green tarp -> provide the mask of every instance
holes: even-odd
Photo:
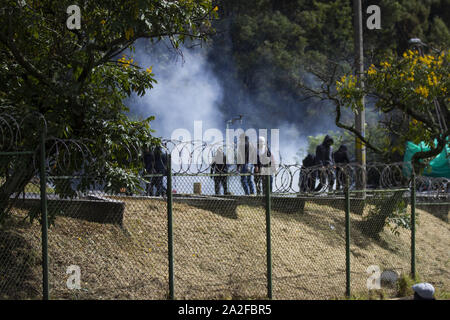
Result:
[[[441,177],[450,178],[450,148],[448,144],[447,144],[443,151],[430,162],[429,166],[426,167],[422,175],[432,177]],[[416,152],[423,151],[427,151],[431,149],[422,142],[417,145],[413,143],[408,141],[406,147],[404,158],[404,162],[410,162],[413,156]],[[404,166],[403,173],[407,176],[409,176],[411,171],[411,166]]]

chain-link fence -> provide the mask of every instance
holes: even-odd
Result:
[[[448,295],[450,284],[450,253],[448,249],[450,242],[450,227],[449,223],[450,205],[450,183],[444,179],[433,179],[422,177],[417,182],[416,204],[417,222],[416,240],[415,244],[416,248],[416,258],[417,272],[420,279],[429,282],[443,295]]]
[[[448,292],[450,282],[448,248],[450,230],[444,214],[437,213],[436,208],[444,211],[448,194],[425,198],[418,190],[415,204],[409,185],[359,190],[354,182],[345,183],[343,178],[340,189],[334,179],[332,188],[328,187],[328,172],[322,179],[316,174],[314,190],[302,190],[291,186],[301,184],[300,178],[293,184],[292,177],[299,177],[299,170],[290,175],[290,182],[285,178],[287,170],[281,169],[269,180],[266,176],[234,172],[223,174],[172,172],[168,175],[152,175],[143,177],[138,191],[120,187],[113,192],[94,177],[74,176],[47,176],[46,190],[48,222],[48,264],[49,294],[51,299],[238,299],[325,299],[344,298],[346,294],[363,295],[374,289],[382,289],[386,295],[394,296],[399,275],[410,275],[414,264],[420,279],[434,284],[438,290]],[[2,299],[30,299],[42,297],[43,277],[40,180],[34,175],[22,191],[6,201],[11,207],[0,228],[0,295]],[[413,244],[411,218],[415,206],[417,225]],[[77,191],[79,185],[90,186],[82,192]],[[30,216],[39,218],[30,224]],[[316,188],[322,182],[324,187]]]
[[[48,197],[48,214],[53,223],[49,229],[48,241],[49,249],[50,297],[58,299],[166,299],[167,293],[167,203],[163,197],[148,196],[144,194],[145,182],[143,184],[141,194],[131,194],[123,187],[119,193],[104,192],[104,187],[84,177],[50,177],[49,181],[62,188],[79,183],[88,183],[93,186],[91,190],[82,194],[77,194],[70,198]],[[150,179],[162,178],[158,176]]]
[[[304,196],[273,195],[273,205],[272,218],[274,299],[330,299],[345,295],[346,282],[345,239],[345,221],[344,196],[336,197],[324,195],[320,197]]]
[[[353,293],[363,293],[370,289],[383,289],[385,295],[391,296],[396,294],[396,282],[400,275],[409,275],[411,271],[411,211],[409,193],[409,189],[393,189],[391,190],[367,190],[363,192],[350,193],[350,202],[355,213],[351,217],[351,242],[350,246],[351,254],[351,287]]]
[[[241,181],[249,182],[249,187],[255,189],[253,179],[250,175],[234,176],[214,175],[216,176],[179,174],[174,176],[173,186],[176,191],[173,208],[174,241],[175,287],[176,298],[185,299],[234,299],[245,298],[260,299],[266,296],[266,280],[265,199],[261,196],[245,196]]]
[[[24,203],[34,200],[39,206],[40,196],[39,178],[27,179],[25,175],[34,173],[26,170],[15,173],[24,166],[32,166],[33,159],[31,153],[7,152],[0,155],[0,167],[3,171],[0,176],[2,188],[0,194],[0,299],[34,299],[42,297],[42,263],[41,230],[38,224],[30,222],[30,217],[40,217],[40,207],[30,210]],[[8,193],[8,188],[21,191]],[[22,183],[25,179],[28,183]]]

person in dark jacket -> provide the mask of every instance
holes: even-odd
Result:
[[[315,156],[311,154],[309,154],[303,159],[302,163],[302,167],[300,171],[300,191],[303,192],[309,192],[313,191],[315,186],[316,176],[314,172],[310,168],[314,166],[315,164]]]
[[[162,150],[161,146],[157,146],[151,149],[147,149],[144,155],[144,161],[145,167],[147,174],[158,175],[149,178],[150,181],[147,185],[147,194],[153,196],[153,195],[160,196],[166,193],[163,183],[163,176],[167,174],[167,162],[168,158],[166,153]],[[156,193],[154,193],[154,188],[156,188]]]
[[[336,190],[340,190],[344,183],[344,173],[343,166],[344,166],[350,162],[347,151],[347,147],[345,145],[341,145],[339,149],[335,152],[333,154],[333,158],[336,165]]]
[[[315,165],[322,166],[322,170],[318,172],[319,176],[319,184],[314,191],[319,191],[323,188],[326,183],[328,177],[328,188],[330,192],[333,188],[334,182],[334,176],[331,168],[334,164],[333,155],[333,150],[332,146],[334,142],[332,138],[328,135],[326,135],[322,143],[316,148]]]
[[[222,148],[219,148],[215,156],[211,165],[211,174],[227,174],[228,172],[228,166],[226,160],[226,156]],[[227,176],[215,176],[213,177],[215,189],[215,194],[218,195],[220,194],[220,187],[222,186],[224,194],[225,195],[229,194],[228,193],[227,182]]]

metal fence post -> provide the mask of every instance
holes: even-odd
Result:
[[[45,146],[46,134],[43,129],[41,133],[40,152],[40,186],[41,208],[42,242],[42,264],[43,286],[43,300],[48,300],[49,298],[48,269],[48,228],[47,205],[46,183],[45,160],[46,159],[45,152]]]
[[[412,167],[411,186],[411,275],[414,280],[416,277],[416,266],[415,262],[416,258],[415,246],[416,224],[416,214],[415,210],[416,204],[416,177],[414,169],[414,167]]]
[[[349,184],[349,179],[348,174],[345,174],[345,189],[344,187],[345,193],[345,224],[346,258],[346,296],[349,298],[351,294],[351,290],[350,286],[351,282],[350,267],[351,267],[350,262],[350,207]]]
[[[267,295],[269,299],[272,299],[272,266],[271,243],[271,187],[271,182],[270,184],[271,176],[267,173],[265,181],[266,187],[265,197],[266,203],[265,202],[266,212],[266,245],[267,267]]]
[[[168,225],[168,253],[169,275],[169,299],[173,300],[175,299],[174,292],[174,270],[173,247],[173,225],[172,202],[172,175],[171,160],[171,156],[169,153],[168,157],[167,170],[167,205],[168,221],[167,219]]]

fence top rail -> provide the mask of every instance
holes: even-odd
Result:
[[[423,202],[418,201],[416,202],[416,206],[419,205],[423,205],[432,206],[436,205],[437,207],[437,205],[441,206],[445,205],[449,206],[450,204],[450,202]]]
[[[0,152],[0,156],[8,156],[25,155],[34,155],[37,153],[34,151],[11,151],[7,152]]]
[[[388,189],[372,189],[354,190],[349,190],[350,195],[351,194],[356,193],[368,193],[370,194],[383,193],[401,192],[400,191],[406,192],[411,191],[410,188],[392,188]]]

